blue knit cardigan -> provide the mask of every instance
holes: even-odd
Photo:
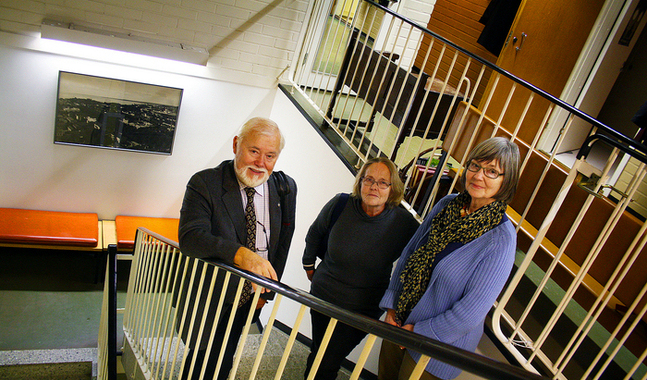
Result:
[[[413,324],[415,333],[474,352],[482,336],[485,318],[505,284],[513,266],[516,247],[516,234],[512,224],[507,218],[504,222],[481,236],[457,249],[437,263],[427,289],[422,298],[411,312],[404,324]],[[404,249],[395,269],[388,288],[380,303],[380,307],[385,310],[395,309],[399,295],[402,289],[402,283],[399,277],[410,254],[428,240],[428,233],[433,217],[454,198],[456,194],[446,196],[437,203]],[[445,363],[432,359],[426,367],[426,371],[442,379],[452,379],[459,375],[461,370]],[[413,351],[408,351],[417,362],[421,355]]]

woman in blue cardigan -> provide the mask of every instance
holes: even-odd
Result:
[[[507,205],[515,193],[518,181],[519,151],[515,144],[506,139],[497,137],[486,140],[475,147],[466,160],[466,168],[460,176],[465,192],[446,196],[437,203],[403,251],[386,292],[379,305],[387,314],[384,320],[388,323],[466,350],[475,351],[483,332],[484,320],[507,280],[513,265],[516,247],[516,232],[505,213]],[[378,378],[381,380],[408,379],[421,355],[385,340],[381,347]],[[433,359],[428,363],[421,379],[454,379],[462,370]]]

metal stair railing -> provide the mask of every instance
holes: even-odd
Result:
[[[298,53],[282,86],[303,108],[310,107],[344,145],[340,150],[355,152],[347,158],[350,168],[358,168],[369,157],[383,155],[394,158],[408,189],[404,205],[422,219],[445,193],[460,191],[458,180],[467,153],[479,142],[491,136],[503,136],[518,144],[522,154],[520,186],[508,209],[508,217],[516,225],[518,242],[516,273],[495,308],[492,328],[498,341],[524,368],[560,379],[647,379],[647,300],[646,249],[647,186],[645,182],[647,146],[624,135],[541,88],[519,78],[390,9],[370,0],[356,2],[355,17],[320,27],[319,21],[329,18],[327,1],[313,1]],[[563,164],[557,155],[570,131],[578,127],[591,131],[573,166]],[[596,141],[595,147],[607,146],[600,164],[594,164],[591,149]],[[311,52],[328,45],[334,48],[320,56],[320,63],[313,66]],[[424,75],[428,76],[424,92],[410,89],[419,87]],[[415,80],[412,87],[404,80],[393,80],[398,75]],[[553,142],[548,140],[550,128],[559,131]],[[440,107],[444,99],[448,108]]]
[[[196,319],[196,313],[189,314],[178,309],[178,297],[182,297],[183,282],[203,281],[208,270],[215,274],[222,271],[229,282],[233,274],[251,281],[260,289],[269,289],[277,294],[250,372],[244,374],[250,379],[254,379],[262,363],[266,371],[269,364],[262,361],[269,337],[279,309],[291,303],[299,308],[293,321],[281,321],[293,329],[279,363],[271,368],[275,373],[275,380],[282,377],[305,312],[312,309],[332,317],[327,334],[331,334],[337,322],[345,323],[369,333],[363,352],[352,373],[351,380],[359,377],[368,354],[377,338],[386,339],[424,354],[412,379],[417,379],[429,357],[441,360],[488,379],[541,379],[541,377],[509,364],[504,364],[404,330],[345,310],[326,302],[322,301],[306,292],[221,263],[211,263],[184,256],[175,244],[141,227],[137,234],[137,240],[131,270],[123,325],[124,341],[124,352],[122,359],[128,378],[177,378],[186,366],[194,366],[194,359],[186,354],[188,345],[177,332],[176,326],[187,323],[202,333],[204,321]],[[250,313],[239,344],[230,378],[240,378],[240,361],[251,322],[252,313]],[[116,341],[115,337],[110,337],[102,342],[99,355],[101,368],[112,366],[112,359],[106,359],[116,354],[105,341]],[[199,285],[197,297],[205,293],[207,303],[213,297],[221,297],[213,292],[214,280]],[[326,348],[324,343],[311,369],[316,370],[320,358]],[[98,379],[111,378],[107,371],[101,370]],[[260,292],[256,291],[252,302],[257,302]],[[242,285],[241,280],[236,299],[240,296]],[[104,313],[115,316],[104,307]],[[211,350],[211,336],[207,350]],[[193,368],[194,372],[203,368]]]

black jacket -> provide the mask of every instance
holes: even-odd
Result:
[[[180,251],[185,255],[209,261],[221,261],[232,265],[236,251],[245,244],[246,239],[244,210],[240,190],[235,174],[233,160],[223,162],[215,168],[207,169],[194,174],[188,183],[180,213],[179,236]],[[275,172],[268,178],[270,217],[270,243],[268,251],[268,258],[280,280],[282,276],[295,227],[296,196],[297,190],[295,181],[283,173]],[[203,284],[205,288],[201,294],[200,300],[195,300],[198,287],[199,271],[192,286],[191,296],[187,297],[189,283],[185,280],[179,299],[179,313],[183,312],[185,299],[190,298],[188,311],[190,316],[193,305],[199,304],[199,312],[197,322],[201,320],[212,273],[210,270]],[[225,275],[224,270],[219,270],[209,311],[207,326],[211,326]],[[232,277],[226,290],[225,303],[232,303],[238,283],[238,277]],[[273,299],[273,293],[264,293],[262,298]],[[193,268],[187,268],[189,275]],[[201,264],[197,269],[202,270]]]

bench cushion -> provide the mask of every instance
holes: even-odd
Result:
[[[133,249],[137,227],[143,227],[164,237],[173,241],[178,242],[178,237],[179,219],[175,218],[138,217],[136,216],[124,216],[120,215],[115,218],[117,245],[118,249]]]
[[[0,208],[0,243],[20,244],[53,245],[89,247],[96,247],[98,243],[98,215],[94,213],[78,213],[6,208]]]

